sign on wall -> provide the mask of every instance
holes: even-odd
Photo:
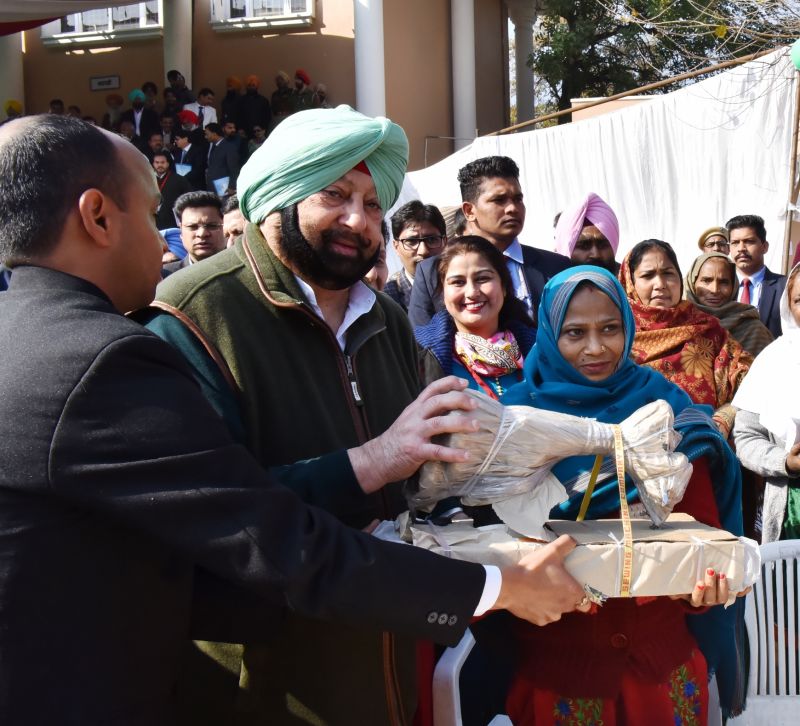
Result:
[[[120,77],[117,75],[90,77],[90,89],[93,91],[103,91],[116,89],[120,89]]]

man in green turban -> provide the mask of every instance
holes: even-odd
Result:
[[[374,264],[383,244],[383,216],[398,197],[407,165],[408,145],[404,130],[386,118],[370,118],[343,106],[296,113],[282,122],[242,168],[237,184],[241,210],[248,224],[232,248],[173,275],[161,284],[148,327],[178,347],[194,366],[207,395],[233,431],[265,466],[280,466],[360,444],[386,430],[420,391],[413,334],[402,309],[361,281]],[[236,711],[237,724],[374,724],[411,722],[414,706],[414,651],[412,641],[376,631],[311,621],[288,612],[280,628],[244,645],[240,668],[236,647],[198,642],[197,648],[226,666],[217,670],[228,677],[227,708],[214,687],[195,679],[184,699],[194,708],[188,719],[193,724],[222,724]],[[365,528],[375,519],[391,519],[406,508],[398,482],[370,495],[347,488],[297,491],[304,500],[327,509],[352,527]],[[214,617],[232,624],[207,636],[234,644],[253,632],[254,604],[240,593],[223,594],[239,608],[233,613]]]

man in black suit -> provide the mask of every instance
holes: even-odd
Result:
[[[205,189],[205,153],[203,147],[191,142],[191,132],[181,128],[174,130],[175,148],[173,155],[178,173],[182,173],[190,184],[192,190],[197,191]],[[189,167],[188,172],[185,167]]]
[[[205,138],[208,143],[208,150],[206,176],[206,190],[218,193],[220,197],[230,194],[235,193],[236,183],[240,168],[240,158],[237,149],[234,144],[229,143],[224,136],[222,127],[217,123],[211,123],[205,126]],[[218,188],[222,179],[228,179],[226,188]]]
[[[780,301],[786,282],[786,276],[772,272],[764,265],[764,257],[769,247],[763,218],[757,215],[739,215],[730,219],[726,224],[730,237],[730,255],[736,266],[739,285],[738,301],[758,307],[760,320],[776,338],[782,334],[780,312]]]
[[[73,118],[34,115],[0,127],[0,258],[16,269],[9,290],[0,297],[0,693],[0,724],[11,726],[30,724],[160,726],[173,723],[171,697],[179,654],[190,633],[193,567],[196,563],[263,596],[267,621],[286,605],[311,615],[391,628],[449,644],[458,641],[471,615],[494,603],[542,625],[577,606],[583,591],[561,567],[562,557],[574,546],[567,537],[545,548],[522,565],[504,570],[493,589],[491,568],[440,558],[409,547],[389,544],[344,527],[323,512],[304,505],[238,446],[200,392],[185,361],[173,348],[121,314],[150,302],[160,277],[161,241],[152,219],[160,199],[154,175],[144,157],[124,140]],[[401,414],[396,426],[364,446],[296,466],[294,476],[350,478],[365,490],[380,488],[377,479],[401,479],[431,455],[446,455],[426,437],[443,430],[441,413],[450,408],[471,408],[452,382],[446,380]]]
[[[466,234],[478,235],[487,239],[505,255],[517,298],[524,301],[533,316],[540,300],[542,290],[548,279],[571,265],[570,260],[562,255],[519,244],[518,236],[524,225],[526,211],[519,179],[519,168],[512,159],[502,156],[492,156],[475,160],[462,168],[458,174],[462,197],[462,208],[467,221]],[[442,294],[438,289],[437,268],[438,256],[423,261],[417,266],[408,310],[410,322],[416,327],[427,324],[436,312],[444,309]]]
[[[156,223],[159,230],[176,227],[176,221],[173,210],[176,200],[182,195],[191,191],[191,187],[187,179],[176,173],[172,156],[168,150],[162,148],[153,154],[152,163],[161,195],[161,201],[156,214]]]
[[[139,89],[135,89],[128,95],[133,107],[123,112],[120,117],[120,122],[125,121],[130,121],[134,127],[134,135],[146,146],[149,138],[152,133],[160,133],[160,121],[156,112],[152,109],[145,106],[146,95]]]

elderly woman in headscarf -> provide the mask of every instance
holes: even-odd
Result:
[[[734,431],[737,455],[744,466],[766,479],[761,520],[762,542],[800,538],[800,392],[796,384],[800,370],[800,265],[793,267],[780,301],[782,336],[766,347],[754,363],[733,401],[738,410]]]
[[[516,725],[529,726],[548,723],[641,724],[705,723],[707,704],[707,673],[716,672],[725,712],[737,712],[742,700],[741,653],[737,646],[734,626],[742,614],[742,599],[727,610],[715,606],[702,615],[683,602],[662,598],[614,598],[587,614],[566,614],[560,621],[535,628],[516,623],[518,663],[506,710]],[[524,364],[524,382],[510,389],[500,402],[593,418],[604,423],[616,423],[657,398],[668,402],[675,415],[675,427],[683,436],[679,449],[692,460],[694,471],[679,509],[709,524],[742,534],[739,469],[729,446],[701,408],[693,405],[686,393],[652,369],[634,363],[636,321],[622,287],[608,271],[580,265],[557,274],[544,288],[537,318],[539,325],[536,344]],[[612,460],[605,459],[593,490],[588,484],[595,457],[567,457],[551,470],[564,486],[569,497],[550,512],[550,519],[577,519],[587,496],[586,519],[619,518],[619,490]],[[724,601],[724,577],[712,571],[704,583],[698,583],[690,603],[711,605]],[[631,482],[626,482],[626,497],[634,508],[639,498]]]
[[[736,413],[730,403],[752,362],[752,357],[721,325],[717,318],[701,310],[692,302],[683,299],[683,282],[676,254],[670,245],[660,240],[649,239],[639,243],[627,255],[620,268],[620,280],[625,290],[636,321],[636,335],[632,351],[634,362],[652,367],[685,391],[695,403],[710,405],[714,410],[714,419],[725,436],[729,434]]]
[[[757,308],[737,301],[738,283],[735,264],[727,255],[720,252],[710,252],[702,255],[695,259],[686,277],[685,297],[699,309],[716,317],[732,337],[740,343],[743,348],[755,357],[774,339],[767,327],[761,322]]]
[[[619,266],[615,259],[619,243],[619,225],[616,215],[609,205],[596,193],[592,192],[567,208],[559,216],[555,231],[556,252],[570,258],[576,264],[596,265],[605,268],[616,276]]]

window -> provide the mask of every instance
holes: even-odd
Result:
[[[113,40],[157,37],[161,35],[162,25],[162,0],[150,0],[112,8],[88,10],[71,14],[42,26],[41,32],[44,44],[51,46],[102,42]]]
[[[219,31],[232,31],[259,28],[299,27],[310,25],[314,17],[314,0],[210,0],[212,28]]]

